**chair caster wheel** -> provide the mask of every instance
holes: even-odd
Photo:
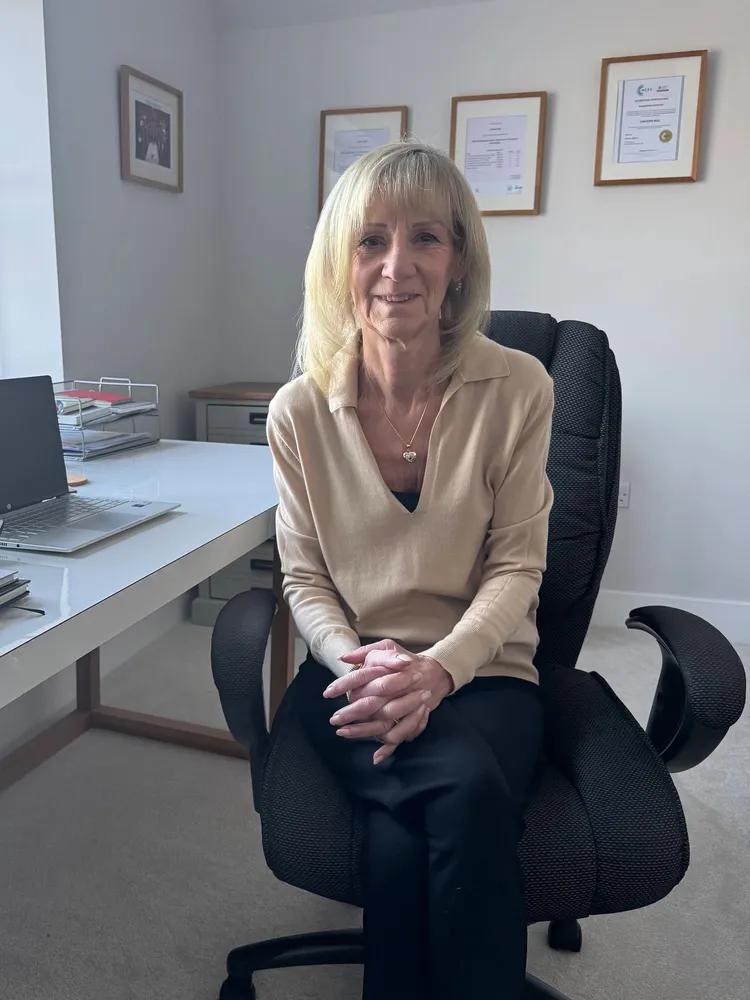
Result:
[[[219,1000],[256,1000],[256,992],[255,988],[251,982],[244,982],[230,976],[223,983],[220,993]]]
[[[548,944],[552,949],[576,953],[581,951],[582,945],[582,931],[579,921],[572,920],[557,920],[550,922],[548,930]]]

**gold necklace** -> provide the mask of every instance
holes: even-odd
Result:
[[[403,445],[404,449],[402,456],[407,463],[411,464],[418,458],[417,454],[412,448],[413,443],[418,433],[432,398],[432,388],[424,408],[411,439],[407,442],[403,438],[398,430],[388,416],[381,402],[376,388],[368,371],[366,370],[367,378],[371,385],[377,402],[386,420]]]

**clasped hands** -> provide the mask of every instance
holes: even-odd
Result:
[[[360,648],[341,657],[341,661],[355,668],[329,685],[324,692],[326,699],[347,696],[350,703],[334,713],[330,724],[337,726],[337,735],[343,738],[376,739],[382,744],[373,756],[373,764],[379,764],[393,753],[401,742],[413,740],[426,729],[430,714],[453,689],[453,679],[436,659],[409,652],[392,640],[386,639]]]

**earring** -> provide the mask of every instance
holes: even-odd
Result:
[[[458,294],[462,291],[463,283],[460,279],[457,283],[456,281],[455,289]]]

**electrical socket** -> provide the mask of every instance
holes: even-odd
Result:
[[[629,508],[630,502],[631,485],[629,481],[620,481],[619,485],[618,500],[618,508]]]

